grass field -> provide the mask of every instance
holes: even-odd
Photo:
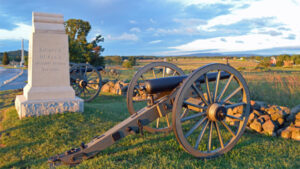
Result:
[[[129,116],[126,106],[126,101],[125,97],[102,93],[102,94],[90,103],[85,103],[85,113],[67,113],[19,120],[14,105],[15,95],[23,93],[19,91],[0,91],[0,168],[48,168],[47,159],[54,155],[79,146],[81,142],[89,142],[95,135],[100,135]],[[224,155],[213,159],[197,159],[188,154],[179,146],[173,133],[167,135],[163,134],[152,134],[146,132],[144,136],[136,135],[128,136],[92,159],[83,162],[74,168],[296,168],[300,168],[300,142],[258,134],[247,129],[246,131],[236,146],[230,151]],[[268,72],[244,71],[243,75],[247,81],[251,92],[251,100],[257,100],[264,101],[270,104],[276,104],[282,106],[292,107],[300,104],[300,72],[289,69],[280,68],[273,68]],[[173,62],[181,67],[188,73],[193,69],[205,64],[218,61],[201,59],[197,61],[182,61],[178,60]],[[130,80],[138,67],[127,70],[120,69],[121,74],[120,78]],[[244,61],[236,61],[232,66],[239,68],[243,62],[247,69],[252,69],[256,63],[248,63]],[[139,62],[140,66],[149,62]],[[69,168],[64,165],[57,168]],[[226,62],[222,60],[217,60],[220,62]]]
[[[56,154],[78,146],[82,141],[87,142],[94,136],[99,135],[119,122],[128,117],[128,114],[124,97],[107,94],[102,95],[90,103],[85,103],[85,113],[69,113],[46,116],[35,118],[27,118],[19,120],[13,105],[14,96],[21,93],[14,91],[4,91],[0,93],[0,106],[2,107],[0,115],[1,122],[0,155],[0,168],[48,168],[47,158]],[[247,130],[236,146],[231,151],[224,155],[217,158],[207,160],[197,159],[186,153],[180,147],[175,138],[173,133],[168,135],[160,134],[152,134],[146,133],[144,136],[136,135],[129,136],[119,142],[101,153],[94,158],[83,162],[74,168],[300,168],[300,143],[295,141],[261,135]],[[65,166],[59,166],[62,168],[68,168]]]

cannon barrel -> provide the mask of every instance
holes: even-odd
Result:
[[[171,91],[179,85],[184,79],[188,77],[187,75],[182,75],[184,76],[178,76],[166,77],[154,79],[147,80],[145,83],[145,88],[147,93],[149,94],[153,94],[162,92]],[[210,73],[207,73],[208,81],[215,81],[217,77],[218,72],[214,72]],[[220,75],[220,79],[228,79],[230,76],[230,74],[226,72],[222,71]],[[205,81],[204,76],[201,76],[198,80],[197,82],[202,83],[206,82]]]

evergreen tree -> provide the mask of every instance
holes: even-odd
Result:
[[[7,53],[8,52],[4,52],[2,60],[2,64],[4,65],[8,65],[9,63],[9,59]]]

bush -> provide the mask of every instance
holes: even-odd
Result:
[[[128,68],[132,68],[132,64],[127,60],[124,60],[123,64],[122,65],[123,67]]]

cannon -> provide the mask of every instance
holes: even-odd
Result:
[[[197,158],[209,158],[216,157],[225,153],[232,149],[241,137],[245,129],[248,119],[250,111],[250,96],[248,87],[245,80],[239,72],[229,65],[215,63],[203,66],[186,76],[182,70],[173,64],[164,62],[156,62],[147,65],[139,70],[135,75],[128,86],[127,97],[127,102],[128,110],[131,115],[126,119],[101,135],[95,137],[88,144],[82,143],[78,148],[74,148],[62,153],[49,158],[48,162],[52,165],[57,165],[61,164],[74,165],[78,164],[83,160],[92,158],[100,152],[130,134],[143,134],[144,130],[151,132],[167,132],[174,131],[177,141],[186,152]],[[239,113],[232,115],[233,109],[238,109]],[[228,118],[235,123],[227,123]]]
[[[99,94],[101,90],[102,85],[102,81],[101,74],[98,72],[103,70],[104,68],[100,66],[96,67],[93,66],[87,63],[81,63],[77,64],[75,63],[71,63],[70,66],[70,83],[75,92],[75,95],[81,98],[85,101],[87,102],[91,101],[96,98]]]

